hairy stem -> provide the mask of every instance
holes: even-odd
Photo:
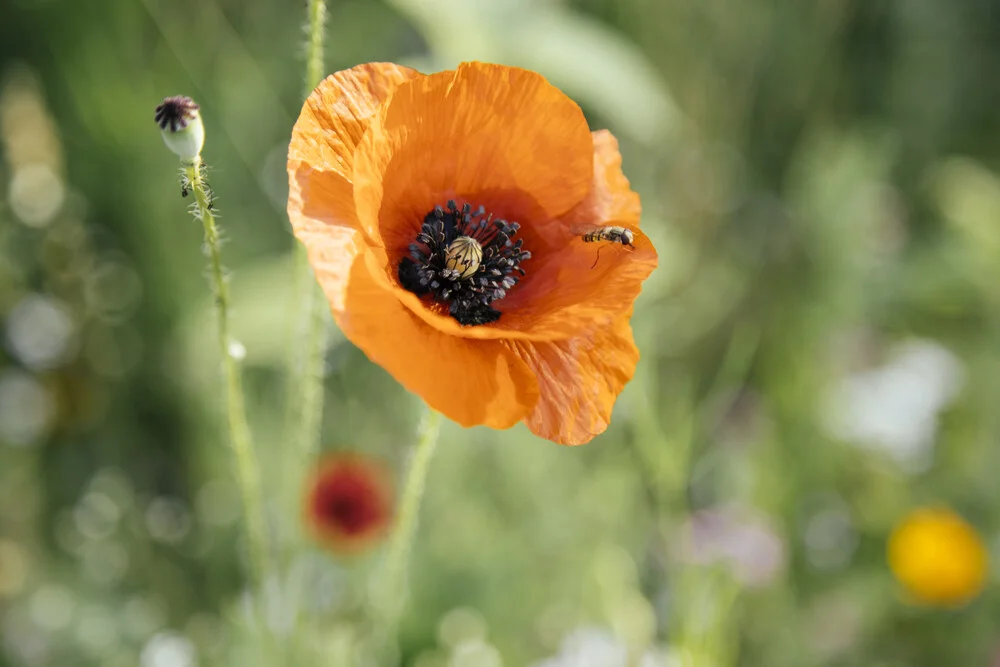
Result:
[[[428,407],[420,427],[410,463],[404,480],[397,521],[392,534],[384,562],[373,587],[374,603],[379,629],[378,633],[377,648],[385,651],[395,642],[397,629],[408,597],[408,563],[418,523],[419,512],[430,462],[436,448],[441,420],[441,415]]]
[[[308,7],[309,29],[309,38],[307,50],[306,75],[306,96],[319,84],[324,72],[324,34],[326,18],[326,0],[309,0]]]
[[[296,451],[296,478],[313,461],[319,449],[323,403],[323,365],[325,349],[326,315],[308,260],[305,248],[296,242],[294,253],[293,329],[286,374],[286,440]],[[326,0],[310,0],[308,6],[308,32],[306,70],[306,96],[312,91],[322,78],[324,69],[324,33],[326,14]]]
[[[205,243],[209,254],[218,324],[219,345],[223,361],[226,389],[227,418],[231,443],[236,465],[237,478],[242,496],[250,555],[252,584],[260,585],[267,568],[266,534],[261,493],[260,469],[253,448],[247,417],[238,361],[235,357],[229,329],[229,288],[221,258],[220,239],[213,212],[210,192],[204,178],[201,157],[185,168],[186,177],[196,202],[196,217],[203,222]]]

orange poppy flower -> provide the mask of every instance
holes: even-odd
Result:
[[[306,488],[304,503],[304,515],[308,527],[316,539],[338,552],[352,552],[365,548],[384,536],[392,521],[394,496],[388,474],[382,466],[373,460],[353,454],[334,454],[327,457],[317,468]]]
[[[309,97],[294,128],[289,151],[289,215],[295,234],[304,245],[339,327],[352,342],[435,409],[460,424],[507,428],[522,420],[536,434],[562,444],[584,444],[607,428],[615,399],[634,372],[638,358],[629,323],[633,302],[657,261],[656,251],[639,228],[640,202],[623,174],[616,139],[606,131],[590,132],[580,107],[536,73],[518,68],[466,62],[455,70],[428,75],[395,64],[371,63],[330,75]],[[587,233],[609,226],[620,228],[603,239],[585,239]]]

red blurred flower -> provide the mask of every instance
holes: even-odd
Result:
[[[307,486],[304,503],[305,521],[316,539],[338,552],[357,551],[369,546],[383,537],[392,523],[394,496],[388,473],[380,463],[356,454],[332,454],[321,462]]]

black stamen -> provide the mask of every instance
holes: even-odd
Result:
[[[474,207],[467,202],[460,207],[451,199],[446,207],[436,206],[426,216],[414,242],[408,247],[409,255],[401,260],[398,267],[399,282],[404,288],[418,295],[430,295],[437,303],[448,304],[449,314],[464,326],[476,326],[496,321],[502,314],[490,304],[505,297],[507,293],[520,279],[512,274],[526,275],[519,264],[532,256],[523,247],[523,239],[512,240],[521,226],[517,223],[495,218],[482,206]],[[449,247],[460,237],[476,240],[481,248],[482,256],[476,269],[457,271],[453,256],[449,267]],[[460,240],[455,246],[464,245]]]

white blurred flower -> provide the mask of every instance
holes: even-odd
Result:
[[[246,348],[240,341],[232,340],[228,346],[229,355],[236,361],[243,361],[246,356]]]
[[[169,632],[162,632],[153,636],[143,647],[140,658],[141,667],[193,667],[197,664],[195,648],[190,640],[181,635]]]
[[[75,326],[69,311],[58,301],[49,297],[33,294],[22,299],[9,313],[6,333],[9,349],[25,366],[34,369],[47,369],[57,367],[68,357],[74,338]]]
[[[448,667],[503,667],[503,662],[499,652],[494,646],[480,639],[468,639],[460,642],[453,648]]]
[[[964,370],[959,359],[947,349],[935,341],[915,340],[900,345],[894,350],[887,364],[846,377],[834,388],[827,413],[827,427],[833,435],[867,449],[885,452],[905,468],[915,472],[928,468],[932,461],[934,442],[938,425],[938,414],[957,395],[964,381]]]
[[[652,649],[646,651],[637,662],[630,662],[628,647],[607,630],[597,627],[583,627],[575,630],[565,638],[557,655],[535,664],[535,667],[631,667],[636,664],[640,667],[673,667],[672,663],[663,655]]]

